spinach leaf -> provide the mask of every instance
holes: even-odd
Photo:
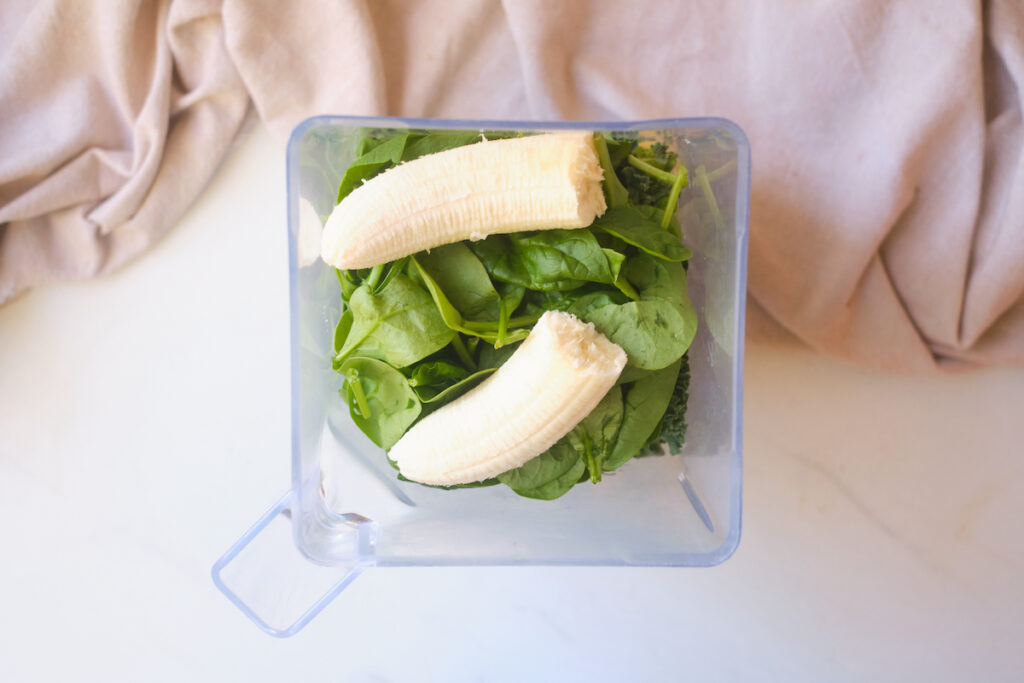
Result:
[[[435,404],[439,407],[454,400],[479,384],[496,370],[496,367],[489,367],[477,371],[440,391],[433,391],[428,389],[421,392],[417,387],[417,395],[424,404]]]
[[[640,379],[661,371],[662,370],[648,370],[627,364],[618,378],[616,383],[620,385],[630,384]]]
[[[389,135],[385,137],[377,137],[372,135],[364,135],[358,142],[355,154],[356,158],[358,159],[363,156],[388,139],[399,136],[397,135]]]
[[[640,297],[635,290],[624,277],[621,276],[621,268],[626,259],[624,254],[614,249],[602,247],[602,251],[605,255],[608,261],[609,268],[612,278],[612,284],[630,299],[636,300]]]
[[[498,367],[508,360],[518,347],[518,341],[517,343],[507,344],[497,348],[489,344],[482,344],[480,350],[479,358],[477,362],[479,368],[484,369]]]
[[[644,369],[656,369],[664,367],[676,360],[686,351],[693,337],[677,307],[670,302],[659,299],[650,299],[600,307],[587,312],[581,318],[593,323],[600,332],[625,350],[631,364]]]
[[[402,160],[407,145],[413,140],[418,139],[420,135],[410,134],[404,134],[389,139],[378,144],[361,156],[347,169],[339,187],[336,201],[339,203],[358,186],[363,182]]]
[[[386,275],[379,282],[372,290],[375,294],[385,289],[397,275],[402,274],[405,270],[409,257],[403,257],[391,263]]]
[[[521,258],[524,267],[534,283],[569,280],[611,283],[613,279],[608,259],[591,231],[584,229],[548,230],[513,234],[509,237]]]
[[[640,205],[633,207],[639,212],[649,221],[657,223],[660,226],[665,214],[663,209],[655,206]],[[678,217],[673,213],[670,217],[668,222],[663,229],[665,229],[677,239],[681,239],[681,227]]]
[[[482,240],[469,242],[469,247],[483,264],[488,272],[495,280],[529,289],[540,289],[541,287],[532,281],[524,266],[521,257],[514,248],[508,235],[499,234],[489,236]],[[562,287],[549,287],[546,289],[568,289],[579,285],[574,281],[569,281]]]
[[[563,291],[578,288],[587,282],[614,283],[612,264],[590,229],[582,228],[526,232],[509,235],[492,235],[480,241],[470,243],[470,247],[494,279],[533,290],[550,291]]]
[[[535,274],[528,272],[523,256],[509,235],[500,234],[489,236],[482,240],[468,243],[471,249],[484,265],[490,275],[496,280],[528,289],[545,291],[573,289],[582,285],[582,281],[570,279],[564,273],[559,278],[555,272]],[[538,275],[540,279],[535,279],[534,275]]]
[[[662,299],[677,305],[686,320],[688,327],[692,326],[694,332],[697,323],[696,315],[689,297],[685,271],[681,263],[663,261],[643,253],[631,258],[624,268],[624,274],[641,293],[641,299]]]
[[[572,430],[549,449],[520,467],[498,475],[499,480],[524,497],[548,500],[558,498],[574,486],[588,471],[592,482],[600,481],[604,461],[610,455],[623,415],[622,391],[615,385],[594,409]]]
[[[487,367],[472,373],[465,368],[441,359],[424,361],[412,367],[407,379],[419,399],[425,404],[437,403],[437,407],[453,400],[475,386],[494,371],[497,366]]]
[[[608,470],[604,464],[611,455],[623,419],[624,411],[622,391],[619,385],[614,385],[591,412],[567,435],[573,445],[580,453],[587,466],[591,481],[597,484],[601,479],[601,473]]]
[[[500,282],[496,284],[496,288],[509,314],[515,311],[522,301],[526,292],[525,287],[504,282]]]
[[[422,399],[424,390],[436,393],[456,383],[469,375],[469,371],[464,367],[439,359],[423,361],[411,367],[411,372],[407,373],[409,383]]]
[[[339,352],[348,336],[353,323],[353,315],[351,309],[346,305],[339,318],[339,321],[336,327],[333,339],[333,348],[335,355]]]
[[[345,378],[342,393],[347,399],[353,421],[375,444],[384,449],[390,449],[414,422],[421,412],[422,406],[406,379],[400,372],[387,364],[373,358],[349,357],[338,370]]]
[[[517,468],[498,475],[498,480],[523,497],[545,500],[553,500],[564,494],[577,483],[586,470],[586,465],[577,450],[569,442],[568,437],[564,437],[548,450]]]
[[[571,292],[553,291],[526,290],[523,300],[522,308],[525,313],[539,316],[549,310],[563,310],[568,311],[571,305],[582,295],[580,290],[575,290]]]
[[[574,300],[565,310],[582,319],[586,319],[589,314],[595,310],[605,306],[617,306],[627,302],[620,294],[611,290],[604,290],[589,293],[581,296]]]
[[[622,266],[626,259],[625,254],[615,249],[604,247],[600,248],[605,255],[608,265],[611,278],[613,282],[619,278]]]
[[[433,133],[424,135],[408,144],[401,158],[407,161],[423,156],[479,142],[483,139],[480,132],[461,131],[459,132]]]
[[[594,222],[594,227],[615,236],[627,243],[635,246],[647,253],[668,261],[682,261],[691,257],[691,251],[680,242],[679,238],[666,230],[656,221],[650,220],[636,208],[629,206],[609,210]],[[661,217],[661,212],[657,212],[659,221]]]
[[[335,358],[335,364],[339,365],[349,356],[356,355],[380,359],[397,368],[406,366],[431,354],[451,342],[454,332],[445,325],[429,293],[405,275],[396,275],[388,286],[378,294],[373,294],[367,285],[362,285],[354,291],[348,304],[353,314],[353,321],[345,342]]]
[[[411,261],[417,273],[430,295],[444,324],[453,331],[479,337],[493,344],[499,344],[510,343],[524,339],[529,333],[529,329],[525,327],[509,332],[499,341],[498,328],[497,323],[491,325],[483,324],[473,327],[473,323],[465,324],[462,316],[452,304],[445,293],[434,279],[419,262],[414,256]]]
[[[498,320],[501,296],[495,288],[484,266],[473,252],[464,244],[460,242],[438,247],[416,255],[416,260],[446,294],[450,302],[462,315],[466,320]]]
[[[681,360],[677,360],[669,366],[640,378],[626,388],[622,421],[613,447],[603,463],[604,471],[611,471],[618,468],[642,450],[657,427],[669,404],[680,368]]]
[[[696,331],[697,319],[687,294],[685,273],[680,263],[658,260],[644,252],[628,260],[623,269],[624,274],[639,290],[640,300],[618,305],[611,305],[597,297],[581,297],[569,310],[586,321],[594,323],[596,328],[626,351],[631,365],[646,369],[657,369],[665,367],[680,357],[691,344]]]

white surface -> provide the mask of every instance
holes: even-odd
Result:
[[[0,309],[0,664],[3,680],[344,680],[349,681],[682,680],[1018,680],[1024,664],[1020,635],[1024,629],[1024,371],[994,370],[944,377],[908,378],[873,374],[804,352],[748,347],[746,382],[744,534],[735,557],[715,569],[460,568],[368,570],[299,636],[279,641],[260,633],[214,589],[209,565],[289,486],[287,280],[283,149],[261,128],[249,133],[193,210],[156,250],[125,270],[101,281],[42,289]]]

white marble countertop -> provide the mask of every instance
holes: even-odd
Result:
[[[156,250],[110,278],[74,285],[42,288],[0,309],[0,665],[5,680],[262,680],[431,681],[603,680],[1012,681],[1024,672],[1024,371],[1001,369],[938,377],[894,377],[867,372],[805,351],[748,346],[746,371],[744,533],[734,558],[714,569],[504,568],[375,569],[366,572],[298,636],[272,640],[252,626],[211,584],[209,566],[289,485],[287,280],[283,149],[260,128],[248,131],[202,198]]]

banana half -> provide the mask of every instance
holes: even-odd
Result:
[[[601,184],[603,174],[590,132],[567,132],[481,142],[424,156],[394,167],[360,185],[335,207],[325,226],[320,254],[325,262],[339,269],[364,268],[391,261],[423,250],[466,239],[479,240],[491,234],[557,228],[579,228],[588,226],[607,209]]]
[[[393,447],[389,454],[406,478],[426,484],[450,485],[478,482],[515,468],[546,451],[590,413],[617,380],[628,359],[623,349],[568,312],[548,311],[540,318],[525,341],[495,373],[474,389],[416,423]]]

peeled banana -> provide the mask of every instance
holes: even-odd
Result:
[[[335,207],[324,228],[321,255],[324,261],[339,269],[364,268],[384,263],[427,249],[467,239],[478,240],[491,234],[555,228],[579,228],[588,226],[607,209],[601,183],[603,176],[591,132],[566,132],[481,142],[432,154],[396,166],[362,184]]]
[[[526,339],[513,355],[479,386],[416,423],[393,447],[389,455],[406,478],[433,486],[478,482],[515,468],[547,450],[591,412],[617,380],[628,359],[623,349],[568,312],[550,311],[543,314]]]

